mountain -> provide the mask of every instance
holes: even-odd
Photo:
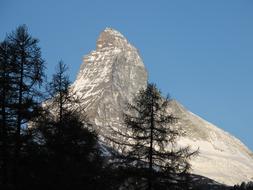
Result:
[[[119,32],[111,28],[107,28],[99,35],[96,46],[96,49],[85,56],[78,75],[72,86],[73,90],[82,98],[82,105],[88,116],[102,139],[106,135],[110,135],[110,127],[116,128],[120,130],[122,125],[122,113],[126,105],[139,90],[146,87],[148,75],[142,60],[136,48],[128,42],[126,38]],[[240,140],[189,111],[174,99],[170,104],[168,111],[172,112],[179,120],[177,124],[185,131],[186,135],[179,139],[179,145],[182,146],[190,145],[194,149],[199,148],[200,154],[191,161],[193,174],[205,176],[216,181],[227,185],[231,185],[245,181],[253,180],[253,154]]]
[[[97,45],[96,50],[91,52],[85,56],[76,80],[72,86],[75,92],[82,97],[82,101],[87,111],[87,115],[95,124],[97,130],[103,134],[108,131],[106,126],[118,127],[122,121],[122,112],[126,103],[142,88],[145,88],[147,81],[147,72],[136,48],[129,44],[123,35],[112,29],[106,28],[100,35],[97,41]]]

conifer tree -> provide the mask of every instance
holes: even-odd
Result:
[[[159,188],[166,189],[173,186],[172,182],[176,179],[180,179],[185,178],[190,168],[189,159],[198,152],[195,151],[191,152],[189,148],[190,147],[176,148],[176,140],[178,136],[182,135],[180,129],[175,127],[176,118],[168,112],[168,108],[170,100],[169,98],[165,99],[162,97],[161,93],[154,84],[148,84],[147,88],[140,91],[134,98],[132,103],[128,104],[127,109],[124,115],[125,126],[123,130],[119,131],[115,131],[115,136],[119,136],[121,140],[109,138],[114,142],[124,147],[123,150],[126,150],[121,158],[123,158],[123,165],[127,164],[130,166],[137,168],[137,174],[139,171],[139,179],[145,179],[146,189],[150,190]],[[179,182],[183,185],[183,180]]]
[[[56,71],[56,72],[53,76],[53,78],[51,82],[49,83],[48,88],[49,95],[51,98],[51,102],[55,108],[57,113],[60,124],[62,121],[64,112],[67,111],[68,108],[66,107],[70,107],[69,104],[70,104],[74,105],[75,101],[74,100],[74,94],[70,94],[69,88],[70,84],[70,81],[68,76],[66,73],[67,69],[68,70],[67,66],[62,62],[64,61],[60,61],[57,66]]]
[[[34,38],[29,34],[26,25],[20,26],[13,32],[7,36],[5,41],[1,45],[1,66],[0,70],[1,74],[1,118],[4,122],[1,122],[4,139],[5,144],[2,145],[7,146],[11,156],[7,159],[10,161],[14,160],[14,163],[8,164],[13,166],[12,172],[7,172],[12,174],[11,183],[17,187],[19,178],[20,152],[22,145],[22,135],[21,131],[25,128],[27,124],[37,113],[36,111],[39,104],[38,100],[39,98],[39,87],[42,83],[43,77],[44,62],[41,57],[41,52],[38,46],[38,40]],[[12,138],[8,138],[11,133],[10,129],[14,132],[14,136]],[[6,157],[7,153],[4,148],[3,152],[6,152],[4,157]],[[14,147],[14,151],[12,153],[12,147]]]
[[[39,94],[38,88],[42,83],[43,79],[44,63],[43,59],[41,57],[41,51],[38,45],[38,40],[34,38],[29,34],[26,25],[20,26],[13,32],[8,36],[8,40],[11,45],[11,60],[13,80],[15,82],[13,85],[13,90],[17,95],[14,108],[15,112],[16,125],[15,132],[15,157],[14,172],[13,179],[15,184],[19,177],[19,173],[18,168],[20,157],[20,150],[22,145],[21,132],[22,128],[31,118],[35,116],[36,107],[39,105],[37,98]]]
[[[101,177],[101,172],[103,164],[103,159],[100,154],[101,153],[98,147],[98,138],[96,133],[92,130],[88,120],[84,115],[83,111],[76,108],[77,107],[78,99],[70,88],[70,83],[67,73],[67,67],[61,60],[57,66],[56,73],[53,75],[52,80],[49,84],[48,88],[49,94],[49,99],[44,104],[44,113],[34,121],[33,133],[34,140],[41,148],[40,155],[38,161],[42,163],[46,161],[46,167],[38,167],[42,164],[36,164],[35,168],[33,171],[34,175],[37,176],[38,182],[35,186],[43,184],[47,188],[54,188],[75,189],[79,188],[92,189],[96,189],[100,185],[99,181]]]

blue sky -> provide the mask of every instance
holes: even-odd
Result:
[[[61,0],[57,1],[47,0],[0,0],[0,39],[3,40],[6,34],[21,24],[27,24],[32,35],[40,39],[40,45],[43,57],[47,63],[47,73],[51,76],[58,61],[62,59],[70,68],[71,81],[74,80],[81,64],[83,56],[95,48],[95,42],[100,32],[107,26],[115,28],[125,35],[131,43],[138,48],[149,72],[149,80],[156,83],[164,93],[170,93],[172,97],[178,100],[188,109],[236,136],[246,144],[253,151],[253,61],[253,1],[249,0],[214,0],[210,1],[204,0],[180,0],[176,1],[164,0],[149,1],[145,0],[129,0],[125,1],[113,0],[79,0],[67,1]]]

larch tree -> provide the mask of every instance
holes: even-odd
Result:
[[[48,86],[49,98],[43,105],[43,114],[34,121],[33,133],[34,140],[41,148],[37,161],[32,172],[37,179],[37,184],[34,184],[35,187],[42,185],[45,189],[49,188],[70,189],[78,189],[82,188],[89,189],[99,189],[101,177],[101,172],[103,163],[103,159],[100,155],[101,153],[98,146],[98,136],[91,128],[91,126],[82,109],[77,104],[79,103],[79,99],[75,94],[70,87],[70,81],[67,72],[67,67],[61,60],[56,67],[56,72],[53,76],[51,81]],[[44,163],[46,159],[46,167],[39,163]]]
[[[73,104],[75,102],[74,99],[74,94],[70,94],[70,88],[69,90],[70,85],[70,81],[68,76],[66,73],[66,72],[68,69],[66,65],[62,62],[64,61],[60,61],[57,66],[56,68],[56,72],[53,76],[52,81],[49,83],[48,88],[49,96],[51,100],[51,102],[56,110],[58,117],[60,123],[62,123],[63,115],[65,111],[67,111],[70,106],[69,104]]]
[[[166,189],[173,186],[179,186],[183,184],[183,179],[187,174],[190,168],[189,158],[197,154],[197,151],[191,151],[189,147],[177,148],[176,143],[177,137],[182,136],[182,131],[174,125],[177,120],[168,110],[170,99],[162,97],[161,93],[154,84],[148,84],[147,88],[140,91],[134,98],[132,102],[127,105],[127,109],[124,114],[124,121],[123,130],[114,131],[116,137],[120,137],[120,141],[115,138],[109,138],[115,143],[122,147],[123,152],[123,156],[119,156],[121,159],[120,163],[129,166],[136,168],[139,179],[144,180],[144,189],[152,190],[153,189]],[[131,176],[135,176],[132,173]]]
[[[39,99],[40,93],[39,88],[43,81],[44,71],[44,61],[41,57],[41,51],[38,45],[38,40],[34,38],[29,34],[26,26],[23,25],[18,27],[15,31],[10,34],[7,38],[11,48],[10,53],[10,59],[12,82],[12,91],[16,94],[16,98],[13,102],[12,110],[14,110],[13,118],[15,118],[15,143],[14,160],[13,183],[16,184],[19,177],[19,168],[20,152],[22,145],[21,131],[33,117],[35,117],[37,113],[37,108],[40,104]]]

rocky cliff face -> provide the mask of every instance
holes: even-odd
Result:
[[[141,58],[136,48],[131,45],[122,34],[115,30],[106,28],[100,35],[97,41],[97,45],[96,50],[91,52],[84,57],[78,76],[72,87],[82,98],[82,105],[85,109],[89,118],[93,123],[102,138],[105,134],[110,136],[110,131],[107,126],[118,128],[122,125],[122,113],[127,102],[131,101],[131,99],[141,88],[145,88],[147,83],[147,73]],[[199,156],[191,161],[193,170],[193,173],[208,177],[222,183],[230,185],[244,181],[253,180],[253,157],[251,151],[237,139],[229,134],[197,116],[185,109],[181,104],[176,101],[172,101],[168,110],[180,119],[177,124],[186,132],[186,136],[179,139],[179,145],[183,146],[190,145],[194,149],[199,148],[200,152]]]
[[[97,130],[102,133],[107,132],[107,126],[118,127],[122,121],[122,111],[125,105],[141,88],[145,88],[147,81],[147,72],[136,48],[131,45],[121,33],[107,27],[100,35],[97,41],[97,46],[96,50],[85,56],[76,80],[73,85],[74,90],[82,97],[82,105],[86,108],[88,116],[93,123],[97,126]]]

